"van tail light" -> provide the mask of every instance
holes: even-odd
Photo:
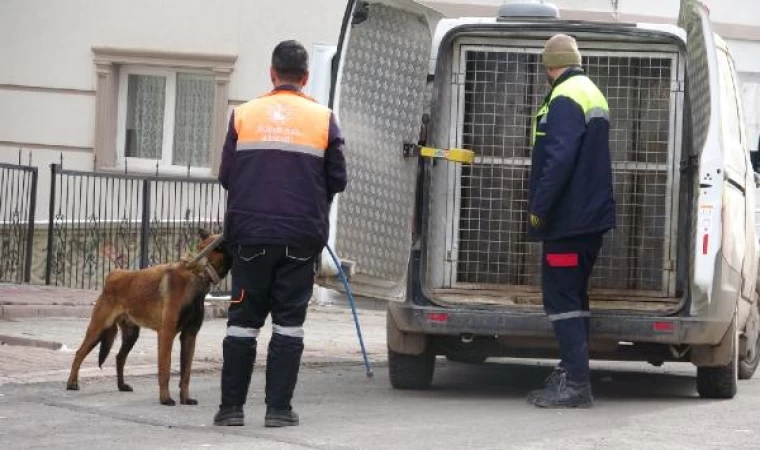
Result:
[[[710,235],[707,234],[703,235],[702,250],[703,255],[707,255],[708,252],[709,236]]]
[[[442,323],[446,323],[448,319],[448,314],[446,313],[430,313],[426,316],[429,322]]]
[[[653,330],[657,332],[672,332],[676,330],[676,324],[673,322],[654,322],[653,326]]]

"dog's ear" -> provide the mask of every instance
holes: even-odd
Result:
[[[198,230],[198,233],[201,239],[203,240],[207,239],[210,235],[210,233],[205,229],[202,228]]]

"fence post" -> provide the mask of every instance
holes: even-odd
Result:
[[[51,277],[53,258],[54,256],[53,243],[54,217],[55,213],[56,187],[56,175],[61,167],[59,164],[51,164],[51,183],[50,192],[48,225],[47,246],[47,255],[45,275],[45,285],[51,285]]]
[[[150,225],[150,192],[151,194],[150,184],[151,180],[147,178],[143,179],[142,200],[142,214],[141,221],[140,244],[140,268],[142,269],[148,267],[148,260]]]
[[[35,228],[35,215],[37,194],[38,170],[35,166],[31,172],[31,182],[30,201],[28,219],[28,224],[26,250],[24,273],[24,283],[30,283],[31,279],[31,270],[33,251]]]

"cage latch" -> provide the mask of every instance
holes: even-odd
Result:
[[[470,150],[453,148],[451,149],[439,149],[411,143],[404,143],[403,148],[403,157],[413,158],[420,157],[434,159],[440,159],[465,164],[473,164],[475,157],[474,152]]]

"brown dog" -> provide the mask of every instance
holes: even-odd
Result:
[[[172,406],[176,403],[170,396],[169,390],[170,362],[174,338],[179,334],[181,345],[180,404],[194,405],[198,402],[188,396],[189,381],[196,337],[204,318],[204,301],[212,283],[217,283],[228,274],[232,261],[231,255],[226,252],[223,245],[219,245],[198,262],[193,262],[190,257],[183,258],[181,262],[159,265],[137,271],[115,270],[108,275],[103,289],[94,306],[90,323],[83,342],[76,353],[67,385],[68,390],[78,390],[78,374],[82,361],[99,342],[99,364],[101,368],[111,348],[117,333],[117,326],[122,332],[122,345],[116,358],[117,382],[120,391],[132,391],[131,387],[124,383],[123,371],[126,359],[139,336],[140,326],[158,331],[158,373],[161,404]],[[210,235],[206,230],[198,230],[202,241],[198,247],[201,251],[215,241],[218,235]]]

